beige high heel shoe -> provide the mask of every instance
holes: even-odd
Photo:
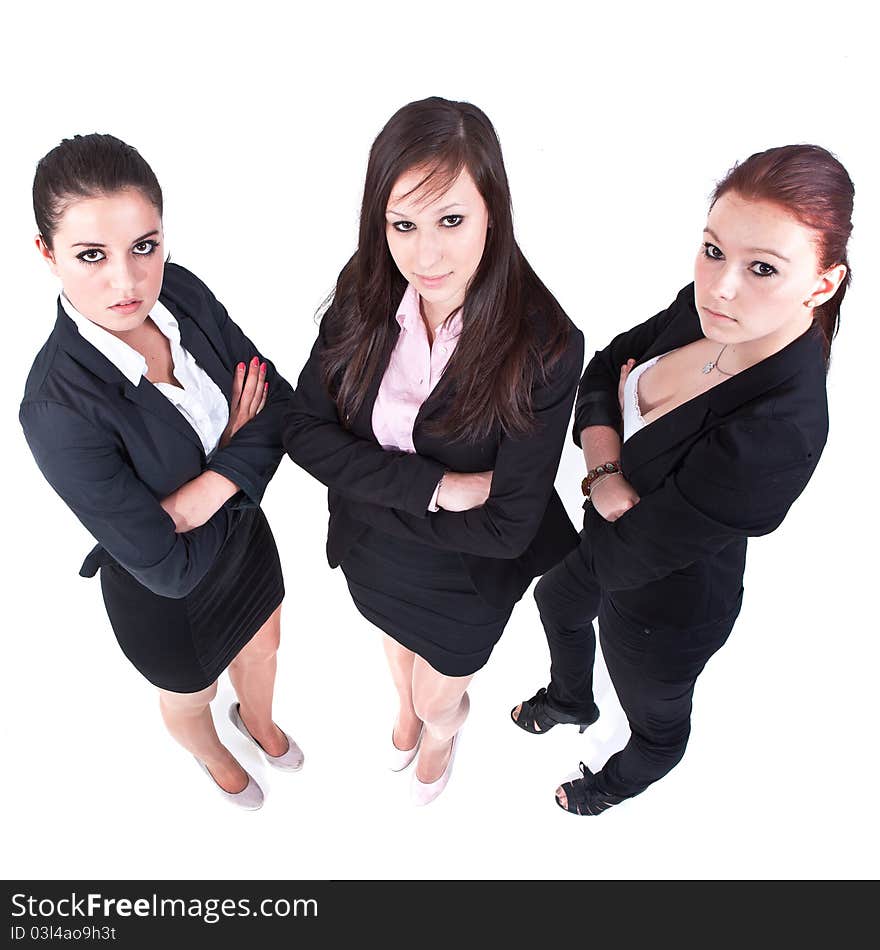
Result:
[[[250,733],[243,721],[240,714],[240,704],[236,702],[229,707],[229,717],[234,726],[260,750],[268,764],[277,769],[288,771],[297,771],[302,768],[304,761],[304,754],[298,745],[288,734],[284,733],[288,743],[288,750],[279,756],[271,756]]]
[[[244,789],[237,793],[229,793],[218,784],[205,764],[194,755],[195,760],[211,780],[215,787],[224,798],[232,804],[247,810],[256,810],[262,807],[264,800],[264,795],[262,789],[249,773],[245,770],[248,780],[247,784]]]
[[[391,771],[398,772],[407,768],[416,757],[424,731],[424,725],[423,725],[416,740],[415,744],[411,749],[405,750],[398,749],[394,743],[394,730],[392,730],[391,745],[391,749],[389,753],[389,767]]]
[[[419,806],[427,805],[439,796],[445,788],[451,776],[455,755],[460,742],[461,727],[453,738],[450,754],[445,770],[438,779],[430,783],[422,783],[417,776],[417,772],[413,771],[411,790],[411,799],[414,805]]]

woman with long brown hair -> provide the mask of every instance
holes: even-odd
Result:
[[[741,606],[747,539],[775,531],[812,475],[827,438],[826,372],[841,305],[851,276],[847,257],[854,189],[846,170],[828,151],[808,144],[759,152],[732,169],[716,188],[696,259],[694,283],[684,288],[669,308],[614,339],[589,362],[581,381],[575,414],[574,440],[582,447],[588,471],[584,484],[586,517],[579,547],[541,580],[534,591],[552,655],[550,684],[511,711],[516,724],[534,735],[561,723],[577,723],[582,731],[599,716],[591,691],[596,640],[592,622],[598,617],[603,656],[632,732],[628,743],[595,773],[581,762],[582,776],[557,788],[557,803],[574,814],[595,815],[639,793],[671,770],[685,755],[695,679],[730,634]]]
[[[401,705],[390,748],[391,768],[402,770],[419,754],[412,787],[415,803],[425,804],[440,794],[450,775],[456,736],[468,713],[467,687],[498,641],[514,605],[534,577],[557,562],[577,543],[577,535],[552,487],[583,360],[583,338],[529,266],[514,238],[509,189],[497,135],[487,117],[471,104],[432,98],[406,105],[391,118],[372,145],[366,174],[357,251],[341,272],[310,357],[301,374],[283,439],[290,456],[329,488],[330,519],[327,550],[330,566],[341,565],[357,609],[384,632],[384,648]]]

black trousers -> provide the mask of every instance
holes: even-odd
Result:
[[[708,659],[724,644],[734,624],[739,607],[723,619],[690,628],[651,627],[625,617],[616,609],[611,595],[601,590],[578,548],[542,578],[534,591],[551,653],[551,680],[547,696],[552,705],[586,722],[594,708],[592,681],[596,642],[593,621],[598,618],[602,652],[613,684],[633,734],[624,748],[609,758],[595,779],[597,787],[610,795],[633,797],[670,771],[682,759],[690,732],[690,718],[695,681]]]

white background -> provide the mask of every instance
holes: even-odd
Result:
[[[5,12],[0,72],[4,126],[0,263],[7,347],[2,378],[4,582],[2,874],[13,878],[860,877],[877,874],[876,532],[877,182],[876,50],[859,4],[681,3],[594,9],[585,3],[277,4],[251,3],[40,4]],[[600,676],[601,720],[584,738],[569,726],[535,738],[512,727],[507,710],[547,680],[548,658],[533,599],[525,595],[495,653],[472,687],[472,712],[447,792],[425,810],[409,806],[408,774],[392,775],[384,767],[395,704],[377,633],[353,608],[342,576],[324,560],[325,490],[287,459],[267,493],[266,504],[288,578],[275,718],[305,749],[301,774],[269,773],[225,720],[231,690],[224,678],[215,708],[218,728],[268,791],[262,812],[241,814],[219,799],[189,756],[163,732],[154,689],[121,656],[104,615],[98,583],[76,576],[91,539],[38,474],[15,417],[28,367],[53,324],[57,285],[34,251],[30,190],[35,162],[62,138],[77,132],[110,131],[142,150],[165,188],[166,249],[208,283],[240,324],[293,382],[315,335],[314,313],[354,248],[366,153],[383,123],[401,104],[432,94],[474,101],[493,119],[504,148],[521,245],[535,268],[586,336],[588,353],[669,303],[690,277],[711,188],[733,162],[770,145],[814,141],[836,152],[858,189],[851,259],[855,275],[829,377],[831,439],[813,480],[776,535],[751,543],[744,610],[728,645],[712,660],[697,685],[692,738],[684,762],[650,791],[596,819],[576,819],[555,807],[552,790],[584,760],[597,767],[626,737],[613,694]],[[556,485],[577,523],[582,459],[569,441]]]

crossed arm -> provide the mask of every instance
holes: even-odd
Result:
[[[497,558],[514,558],[522,554],[534,538],[550,497],[583,359],[583,337],[573,328],[567,350],[532,392],[535,428],[528,436],[501,436],[488,496],[482,505],[465,510],[443,510],[428,514],[427,505],[445,466],[435,460],[420,455],[385,451],[377,443],[356,436],[341,426],[335,405],[321,379],[320,356],[326,341],[326,314],[319,335],[299,380],[285,431],[285,445],[292,458],[319,480],[345,497],[351,516],[397,536],[417,540],[435,547]],[[440,506],[445,504],[441,488]]]

